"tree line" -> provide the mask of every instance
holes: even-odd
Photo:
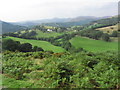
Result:
[[[4,52],[4,50],[15,51],[26,52],[30,52],[41,51],[45,51],[40,47],[34,46],[34,47],[29,43],[22,43],[22,45],[19,41],[15,41],[11,39],[3,39],[2,46],[4,47],[2,47]],[[32,49],[32,47],[33,47],[33,48]]]

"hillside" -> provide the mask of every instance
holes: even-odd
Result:
[[[41,25],[55,26],[55,27],[59,26],[62,27],[60,26],[67,27],[74,26],[75,25],[79,25],[86,24],[92,21],[94,21],[105,17],[100,17],[86,16],[77,16],[79,17],[69,18],[57,18],[47,19],[35,20],[31,21],[17,22],[12,24],[18,25],[29,26],[43,24]]]
[[[78,37],[80,36],[76,37],[75,37],[70,40],[71,43],[74,47],[79,48],[81,47],[82,48],[88,51],[93,52],[99,52],[110,51],[108,50],[112,51],[110,50],[117,51],[118,47],[118,43],[116,42],[107,42],[99,40],[94,40],[82,37]]]
[[[115,25],[119,23],[120,21],[120,17],[114,16],[113,17],[105,18],[98,20],[96,20],[84,26],[95,25],[99,25],[99,27],[103,27]]]
[[[105,17],[100,17],[88,16],[77,16],[79,17],[72,18],[65,22],[76,22],[85,21],[89,21],[98,20],[103,18]]]
[[[118,31],[118,24],[110,26],[99,28],[95,29],[97,30],[102,31],[105,33],[112,34],[113,31]]]
[[[119,20],[118,17],[115,16],[111,17],[110,16],[100,17],[86,16],[80,16],[78,17],[65,19],[64,18],[62,22],[62,19],[60,20],[61,22],[60,22],[56,20],[56,22],[54,19],[54,22],[51,18],[51,21],[46,22],[42,22],[39,24],[47,26],[60,27],[69,27],[81,25],[86,26],[97,24],[104,26],[107,26],[108,24],[108,26],[117,24]]]
[[[13,24],[1,21],[0,21],[2,24],[2,33],[11,32],[19,31],[20,30],[26,29],[28,28],[24,26],[14,25]]]
[[[44,23],[56,23],[67,22],[65,21],[69,20],[69,18],[51,18],[53,19],[48,19],[34,20],[30,21],[16,22],[12,24],[18,25],[27,26],[31,26],[38,25]]]
[[[118,89],[120,86],[120,82],[118,82],[118,78],[119,78],[118,74],[118,70],[120,67],[120,60],[118,60],[118,41],[114,42],[111,39],[119,38],[117,36],[113,37],[109,35],[107,30],[107,33],[104,31],[109,29],[110,34],[111,33],[111,29],[116,30],[117,25],[116,24],[116,19],[115,21],[110,23],[106,22],[105,24],[104,20],[99,22],[102,22],[100,23],[93,23],[88,24],[85,26],[75,26],[72,21],[72,23],[73,27],[65,28],[66,26],[65,24],[61,25],[62,27],[59,26],[55,27],[50,26],[36,25],[31,28],[27,30],[25,29],[18,31],[10,33],[6,33],[2,35],[3,37],[3,51],[2,55],[3,59],[2,67],[2,75],[0,75],[3,79],[2,86],[8,88],[71,88],[69,89],[76,88],[113,88]],[[73,20],[76,24],[77,19]],[[65,27],[62,26],[65,25]],[[68,26],[70,25],[69,23]]]
[[[46,38],[52,37],[56,37],[60,35],[62,35],[62,33],[53,32],[49,32],[43,33],[42,31],[38,30],[36,30],[37,35],[35,36],[38,37],[48,37]]]
[[[23,39],[19,38],[12,37],[8,37],[5,39],[12,39],[16,41],[20,41],[22,43],[29,43],[33,45],[33,46],[37,46],[42,48],[46,51],[52,51],[57,53],[58,52],[62,52],[66,51],[62,48],[57,46],[55,46],[50,43],[46,41],[34,40]]]

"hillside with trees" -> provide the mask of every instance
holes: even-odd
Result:
[[[2,32],[3,34],[7,32],[13,32],[25,29],[26,29],[28,28],[24,26],[14,25],[13,24],[1,21],[0,21],[2,25]]]
[[[118,33],[120,32],[116,30],[109,32],[105,32],[106,28],[109,27],[114,26],[118,24],[117,18],[115,17],[110,17],[112,18],[107,18],[99,20],[97,20],[88,24],[81,25],[77,25],[77,26],[71,23],[71,25],[65,26],[64,25],[66,24],[60,26],[44,25],[37,25],[33,26],[28,29],[24,29],[14,32],[7,32],[2,35],[2,42],[3,48],[2,52],[3,56],[2,65],[3,66],[1,75],[3,79],[3,83],[1,84],[5,87],[10,88],[56,88],[54,89],[65,88],[69,89],[76,88],[91,88],[95,89],[102,88],[107,88],[116,89],[116,90],[120,88],[119,75],[120,65],[120,61],[118,58],[119,55],[118,50],[118,41],[113,41],[114,38],[118,38]],[[104,30],[100,30],[100,28],[104,28]]]

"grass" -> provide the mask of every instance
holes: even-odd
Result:
[[[112,33],[113,31],[117,31],[118,29],[118,23],[117,25],[109,26],[101,28],[97,28],[96,30],[103,31],[103,33],[113,34]]]
[[[0,88],[2,85],[2,74],[0,74]],[[0,66],[0,68],[1,68],[1,67]]]
[[[55,37],[65,34],[69,34],[73,33],[73,31],[69,31],[58,33],[60,32],[43,32],[39,30],[36,30],[37,34],[36,37],[43,37],[47,38],[51,37]]]
[[[29,43],[33,45],[33,46],[37,46],[42,48],[46,51],[52,51],[56,53],[59,52],[64,52],[66,50],[61,47],[55,46],[50,43],[46,41],[34,40],[24,39],[12,37],[6,37],[6,39],[12,39],[16,41],[20,41],[22,43]]]
[[[73,46],[77,48],[83,47],[82,48],[88,51],[95,52],[101,52],[114,50],[114,51],[118,50],[118,43],[116,42],[107,42],[99,40],[94,40],[90,39],[77,36],[77,37],[72,38],[70,41]]]
[[[118,37],[110,37],[110,40],[114,42],[118,42]]]
[[[5,88],[16,88],[18,90],[17,88],[29,88],[32,84],[32,83],[25,81],[21,80],[17,80],[13,78],[9,77],[7,77],[4,75],[2,75],[2,87]]]
[[[43,33],[42,31],[38,30],[36,30],[37,34],[36,37],[46,37],[47,38],[52,37],[56,37],[60,35],[62,35],[62,33],[53,32],[49,32]]]

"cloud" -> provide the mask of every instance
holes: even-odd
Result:
[[[88,15],[95,16],[106,16],[113,15],[117,14],[117,6],[114,6],[117,4],[118,0],[0,0],[0,19],[7,21],[17,21],[34,20],[46,18],[63,17],[68,17],[85,16],[90,16]]]

